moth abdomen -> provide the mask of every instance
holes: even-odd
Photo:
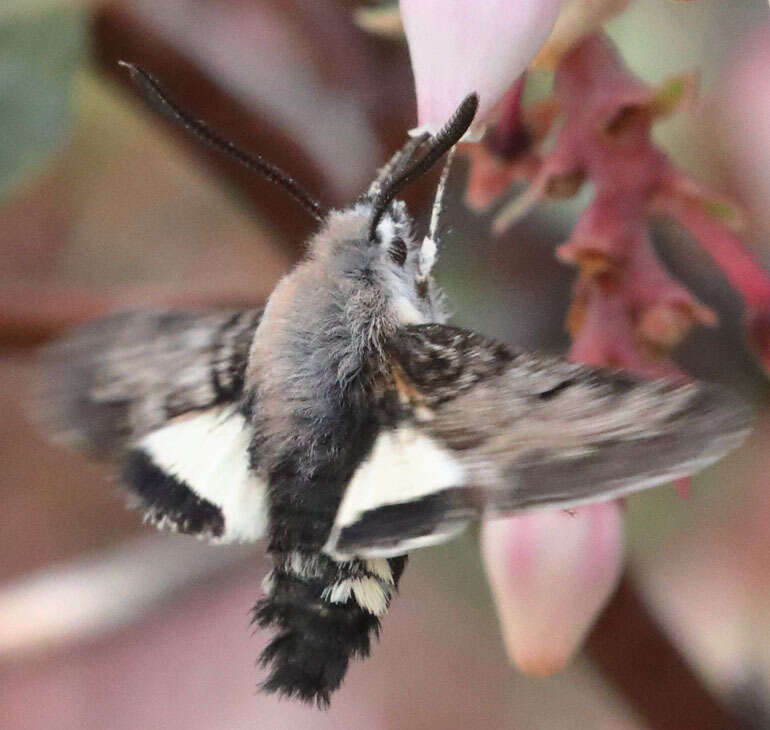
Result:
[[[291,553],[274,555],[275,567],[267,577],[264,585],[267,597],[256,604],[254,611],[254,622],[262,628],[275,627],[279,630],[262,653],[259,661],[271,669],[262,689],[328,707],[331,693],[340,686],[351,658],[369,656],[372,636],[378,637],[381,616],[386,612],[406,561],[406,557],[363,561],[336,562],[323,555],[296,551]]]

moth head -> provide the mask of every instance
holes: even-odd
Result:
[[[432,320],[439,315],[439,291],[429,275],[435,256],[435,248],[416,233],[414,223],[403,201],[393,201],[379,220],[373,239],[369,234],[373,207],[371,199],[364,199],[349,208],[330,212],[321,229],[310,241],[308,266],[314,271],[309,278],[319,292],[330,287],[343,295],[349,314],[357,301],[368,308],[376,305],[380,314],[387,309],[391,319],[398,324],[415,323]]]
[[[418,236],[404,203],[394,198],[405,186],[427,172],[447,151],[452,150],[472,122],[478,99],[475,94],[466,98],[451,119],[435,136],[423,135],[410,139],[380,171],[364,196],[351,209],[330,212],[320,233],[311,241],[310,257],[322,266],[316,273],[318,282],[324,280],[345,292],[349,302],[365,302],[361,318],[374,316],[373,298],[378,299],[378,311],[392,322],[402,325],[442,319],[440,292],[432,282],[431,271],[436,260],[438,221],[450,159],[445,167],[438,186],[428,235]],[[348,312],[354,304],[347,304]]]
[[[437,246],[428,236],[421,237],[414,230],[413,222],[402,201],[393,201],[387,213],[383,214],[375,230],[374,239],[367,241],[368,248],[374,255],[373,268],[385,289],[393,317],[399,324],[418,323],[441,318],[441,293],[432,280],[431,272],[436,256]]]
[[[467,131],[474,118],[478,105],[478,97],[474,92],[464,99],[452,117],[435,136],[430,137],[426,134],[411,139],[391,160],[383,169],[370,188],[369,194],[371,201],[371,221],[369,227],[369,239],[373,244],[385,247],[391,257],[404,268],[411,262],[411,273],[415,289],[420,297],[428,297],[430,287],[430,274],[436,258],[438,221],[441,210],[448,172],[455,146]],[[427,172],[448,150],[450,154],[439,181],[432,212],[429,232],[416,245],[412,238],[412,246],[404,245],[406,241],[399,228],[399,220],[405,216],[403,204],[394,200],[399,191],[411,182]],[[416,155],[424,143],[427,148],[420,158]]]
[[[381,170],[361,200],[349,209],[328,214],[322,230],[311,242],[311,256],[317,260],[336,264],[337,278],[354,280],[383,288],[395,319],[401,324],[425,321],[436,318],[439,294],[433,285],[430,275],[437,253],[437,231],[449,162],[445,167],[439,183],[428,235],[418,236],[404,203],[394,198],[404,187],[430,170],[447,151],[452,150],[471,124],[478,104],[478,97],[472,93],[462,103],[447,124],[434,136],[426,134],[410,139]]]

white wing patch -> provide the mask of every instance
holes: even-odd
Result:
[[[252,430],[242,415],[229,409],[215,409],[182,417],[144,437],[138,445],[160,469],[187,485],[197,496],[208,501],[220,509],[224,518],[224,532],[217,542],[242,542],[258,540],[265,532],[267,525],[267,500],[266,485],[249,469],[248,452]]]
[[[445,541],[464,529],[465,525],[456,523],[429,534],[406,537],[395,545],[368,548],[353,556],[338,548],[338,542],[343,530],[359,521],[364,513],[373,512],[384,507],[412,502],[446,490],[463,486],[466,482],[466,470],[454,456],[429,436],[408,425],[386,431],[379,435],[371,453],[356,470],[346,490],[324,551],[338,560],[354,557],[390,557],[403,554],[413,547],[421,547]]]

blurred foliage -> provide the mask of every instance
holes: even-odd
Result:
[[[5,0],[0,7],[0,20],[5,20],[11,17],[30,17],[45,11],[57,8],[66,8],[83,7],[88,4],[92,4],[97,0]]]
[[[668,0],[647,0],[630,4],[628,9],[609,23],[607,30],[614,41],[618,44],[629,67],[646,82],[656,84],[677,73],[696,72],[699,80],[699,96],[705,101],[709,100],[731,57],[740,52],[738,39],[745,39],[750,29],[766,22],[767,3],[756,0],[701,0],[697,2],[672,2]],[[703,182],[724,187],[715,146],[715,127],[703,116],[703,104],[697,104],[687,113],[678,113],[655,124],[654,136],[678,164]]]
[[[72,93],[75,75],[85,59],[87,51],[87,17],[84,9],[76,6],[50,7],[43,4],[35,11],[12,13],[0,12],[0,139],[4,140],[0,148],[0,202],[8,196],[13,187],[43,167],[71,127],[73,119]]]

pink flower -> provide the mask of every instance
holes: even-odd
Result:
[[[622,565],[623,541],[621,507],[612,502],[583,507],[570,512],[562,510],[534,513],[519,517],[485,522],[482,531],[482,551],[510,659],[523,670],[533,675],[547,676],[563,668],[589,629],[593,619],[616,586]]]
[[[688,229],[719,266],[746,303],[746,337],[761,363],[770,370],[770,278],[734,234],[744,224],[740,212],[730,201],[704,188],[675,166],[654,143],[650,134],[654,120],[684,104],[695,93],[692,77],[676,76],[655,90],[642,83],[625,66],[612,45],[599,35],[586,38],[563,58],[556,72],[554,98],[564,122],[553,149],[540,157],[536,143],[546,135],[541,128],[531,135],[532,145],[509,160],[497,154],[490,143],[486,153],[471,152],[472,170],[466,199],[471,204],[487,206],[512,180],[532,175],[526,192],[501,209],[493,225],[498,232],[508,227],[544,197],[562,197],[576,193],[584,180],[592,181],[595,191],[593,200],[581,214],[569,239],[556,251],[559,258],[580,268],[568,324],[573,339],[572,358],[598,365],[620,366],[650,376],[674,372],[666,358],[696,324],[716,325],[716,317],[667,272],[654,253],[647,232],[648,220],[655,215],[664,215]],[[520,114],[521,124],[528,130],[527,109]],[[502,147],[499,134],[492,130],[495,147]]]
[[[467,94],[477,91],[480,101],[477,120],[482,123],[510,85],[524,70],[548,36],[556,20],[562,0],[421,0],[401,0],[400,7],[414,72],[418,110],[418,130],[435,132],[444,124]]]

